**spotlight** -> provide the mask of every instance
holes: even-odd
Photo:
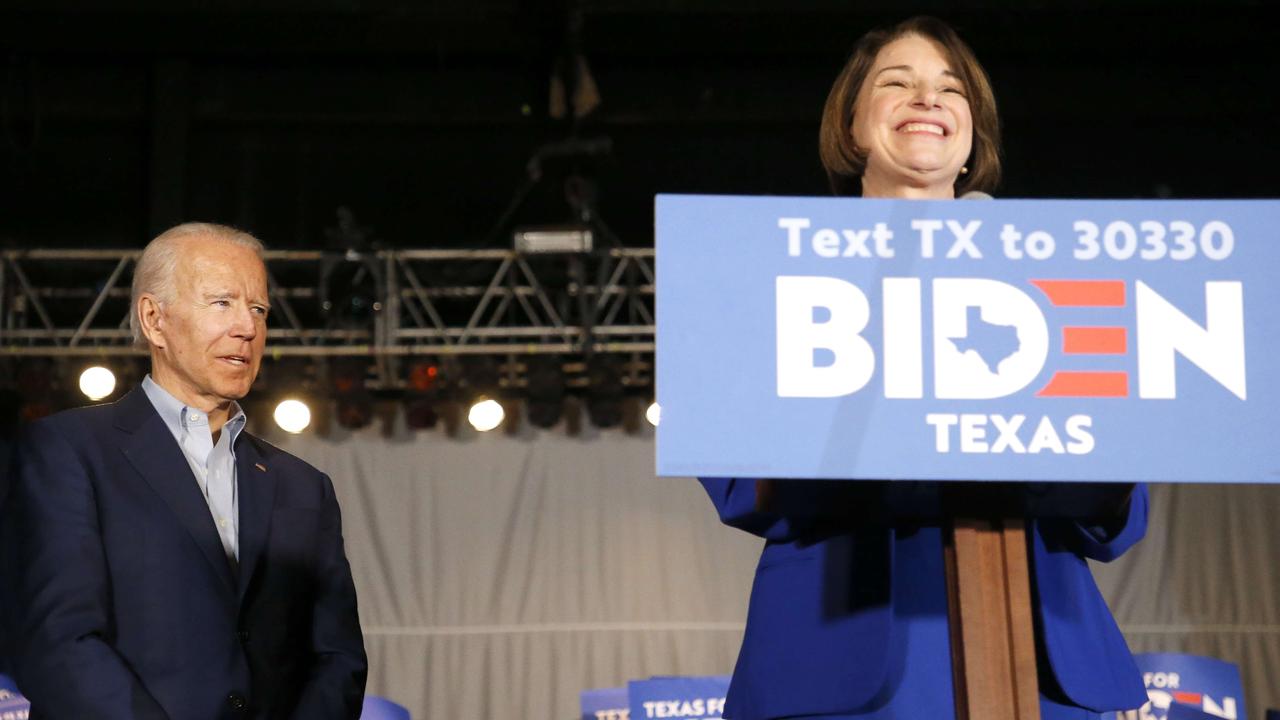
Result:
[[[501,424],[505,416],[505,412],[501,404],[495,400],[482,397],[473,404],[468,413],[468,421],[477,431],[486,432],[493,430]]]
[[[531,399],[527,404],[529,420],[535,427],[550,429],[558,423],[563,415],[563,400],[547,401],[536,401]]]
[[[363,393],[365,386],[365,379],[367,371],[367,364],[359,360],[343,359],[335,363],[331,372],[331,381],[334,392],[340,395],[351,395]]]
[[[661,410],[660,405],[655,401],[650,403],[645,413],[645,418],[652,426],[656,427],[659,426]]]
[[[0,388],[0,446],[4,445],[3,441],[16,436],[23,403],[21,394],[14,390],[6,388]]]
[[[410,367],[408,374],[406,392],[403,399],[406,426],[412,431],[435,428],[440,414],[435,407],[435,402],[443,395],[444,384],[441,372],[441,367],[433,362],[424,360],[414,362]]]
[[[439,366],[428,362],[419,362],[413,364],[410,369],[408,380],[409,387],[416,392],[427,393],[435,388],[439,374]]]
[[[588,363],[587,372],[590,395],[588,401],[587,409],[590,420],[596,427],[604,429],[616,427],[623,422],[622,399],[624,391],[620,361],[615,357],[595,356]]]
[[[358,430],[368,426],[372,422],[373,408],[371,400],[364,396],[338,399],[336,406],[336,418],[339,425],[347,430]]]
[[[589,253],[593,245],[593,235],[590,227],[580,226],[541,226],[517,229],[513,235],[513,246],[516,251],[527,254],[562,253]]]
[[[283,430],[292,434],[299,434],[311,424],[311,411],[305,402],[297,399],[285,399],[276,406],[273,415],[276,424]]]
[[[349,430],[362,429],[371,423],[373,416],[373,402],[366,389],[367,361],[355,357],[336,361],[331,368],[330,379],[331,386],[336,402],[335,420],[340,426]]]
[[[113,372],[105,367],[97,366],[92,366],[83,371],[79,378],[79,387],[83,394],[92,401],[97,401],[107,397],[113,392],[116,386],[116,378]]]
[[[469,359],[464,368],[465,381],[471,390],[475,392],[486,393],[492,392],[499,387],[501,379],[501,370],[498,364],[492,357],[483,356]]]
[[[534,426],[546,429],[553,427],[561,419],[565,386],[565,380],[562,362],[558,356],[532,358],[528,361],[526,370],[528,403],[527,407],[529,419]]]
[[[22,396],[23,404],[20,410],[20,417],[25,423],[36,420],[55,412],[53,398],[55,394],[52,363],[46,359],[34,358],[21,363],[17,368],[15,387]]]
[[[413,401],[405,405],[405,416],[406,426],[412,430],[433,429],[439,420],[439,415],[430,399],[421,399]]]

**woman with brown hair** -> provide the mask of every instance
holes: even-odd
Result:
[[[835,194],[867,197],[949,199],[970,192],[991,193],[998,184],[1001,174],[999,119],[989,79],[973,53],[950,27],[934,18],[920,17],[908,20],[888,30],[874,30],[863,37],[835,81],[826,102],[819,135],[819,154]]]
[[[767,539],[753,585],[744,638],[727,699],[724,717],[739,720],[786,718],[952,718],[954,706],[939,491],[936,483],[703,478],[703,483],[724,522]],[[950,199],[967,194],[986,198],[1000,178],[999,123],[989,80],[970,50],[949,26],[933,18],[917,18],[863,36],[834,84],[823,112],[819,152],[836,194],[883,198]],[[1146,530],[1147,491],[1123,487],[1114,512],[1089,520],[1030,518],[1027,523],[1028,555],[1032,561],[1041,716],[1047,720],[1086,719],[1101,711],[1137,708],[1146,701],[1144,685],[1126,645],[1094,583],[1085,559],[1111,560],[1139,540]]]

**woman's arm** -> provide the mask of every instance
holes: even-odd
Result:
[[[884,496],[885,483],[838,480],[764,479],[742,478],[699,478],[724,523],[773,541],[791,541],[821,532],[823,528],[846,528],[855,524],[883,521],[888,512]]]

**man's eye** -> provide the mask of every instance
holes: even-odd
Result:
[[[251,309],[257,314],[264,317],[268,314],[268,309],[264,307],[260,306],[255,306]]]

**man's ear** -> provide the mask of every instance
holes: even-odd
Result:
[[[143,293],[138,300],[137,312],[142,333],[147,339],[151,345],[161,348],[165,347],[163,324],[163,312],[161,304],[156,296],[150,293]]]

